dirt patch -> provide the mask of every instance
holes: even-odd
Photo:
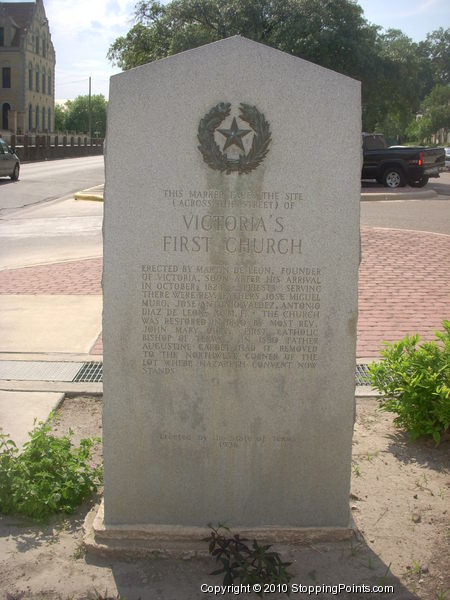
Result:
[[[357,531],[352,541],[338,543],[324,543],[303,547],[275,546],[283,558],[292,562],[293,583],[299,586],[331,586],[327,589],[314,589],[311,595],[320,598],[331,598],[336,595],[338,584],[344,584],[350,588],[340,593],[340,597],[369,598],[381,596],[352,586],[394,585],[394,592],[382,596],[397,599],[450,600],[450,502],[450,442],[447,438],[437,449],[432,442],[410,443],[407,437],[393,428],[391,415],[378,412],[376,400],[358,399],[353,450],[353,476],[350,502]],[[154,559],[127,561],[101,559],[85,555],[82,543],[82,526],[86,513],[101,498],[97,497],[71,517],[57,517],[45,526],[14,517],[0,517],[0,599],[78,600],[97,597],[96,593],[125,597],[129,600],[185,600],[218,597],[201,591],[201,584],[218,585],[221,578],[209,576],[215,564],[207,559],[176,560]],[[101,398],[85,396],[67,397],[57,412],[54,431],[63,436],[70,427],[74,432],[74,443],[87,436],[101,436]],[[95,448],[93,462],[101,461],[101,444]],[[269,593],[268,598],[286,598],[278,593]],[[241,597],[257,598],[252,594],[242,592]],[[293,589],[293,596],[308,596]],[[236,597],[237,593],[223,596]]]

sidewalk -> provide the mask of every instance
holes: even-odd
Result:
[[[0,339],[0,425],[16,434],[19,441],[26,441],[26,431],[31,429],[34,417],[46,419],[50,409],[61,401],[64,392],[101,393],[102,387],[97,378],[76,376],[91,363],[101,363],[103,350],[101,332],[102,294],[101,287],[102,258],[89,258],[0,271],[0,310],[2,314],[2,335]],[[443,275],[450,264],[450,236],[439,234],[402,230],[361,227],[362,259],[359,276],[359,309],[357,351],[357,362],[366,363],[378,356],[383,342],[396,340],[408,333],[420,333],[422,340],[434,340],[434,333],[450,315],[450,278]],[[59,366],[65,363],[68,371],[61,375]],[[31,391],[45,394],[30,396]],[[21,422],[15,417],[19,412],[22,416]]]

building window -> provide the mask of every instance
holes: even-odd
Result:
[[[11,107],[9,103],[4,103],[2,109],[2,129],[7,130],[9,129],[8,116],[9,112],[11,109]]]
[[[51,75],[48,75],[48,84],[47,91],[48,95],[52,95],[51,81],[52,83]]]
[[[45,122],[46,112],[44,106],[42,109],[42,130],[45,130]]]
[[[35,41],[35,50],[36,54],[39,54],[39,34],[36,34]]]
[[[44,34],[42,42],[42,53],[43,57],[46,57],[46,37]]]
[[[36,106],[35,113],[35,125],[37,131],[39,128],[39,108],[40,107]]]
[[[51,110],[52,109],[48,108],[47,119],[47,127],[50,133],[51,129]]]
[[[36,70],[36,91],[40,92],[39,91],[39,87],[40,83],[39,76],[39,68],[37,65]]]
[[[4,46],[4,27],[0,27],[0,47],[3,46]]]
[[[29,90],[32,91],[33,87],[33,70],[32,65],[29,65],[28,76],[29,80],[28,84],[29,86]]]
[[[11,68],[9,67],[3,67],[2,70],[2,87],[5,88],[11,88]]]
[[[42,75],[42,93],[45,94],[46,80],[45,69]]]
[[[32,106],[33,105],[29,104],[28,111],[28,130],[31,131],[32,129]]]

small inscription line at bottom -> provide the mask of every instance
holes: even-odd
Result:
[[[244,446],[251,446],[256,445],[261,446],[269,443],[274,444],[290,444],[295,442],[295,436],[279,434],[263,435],[254,436],[245,434],[231,435],[227,435],[215,434],[211,435],[184,433],[175,433],[161,432],[158,437],[162,442],[169,443],[185,442],[186,443],[199,443],[202,445],[216,444],[221,448],[238,448]]]

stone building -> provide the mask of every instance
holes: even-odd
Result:
[[[55,82],[55,53],[50,34],[49,25],[42,0],[37,0],[33,2],[0,2],[0,68],[1,72],[0,89],[0,130],[21,134],[29,132],[49,132],[54,130]]]

